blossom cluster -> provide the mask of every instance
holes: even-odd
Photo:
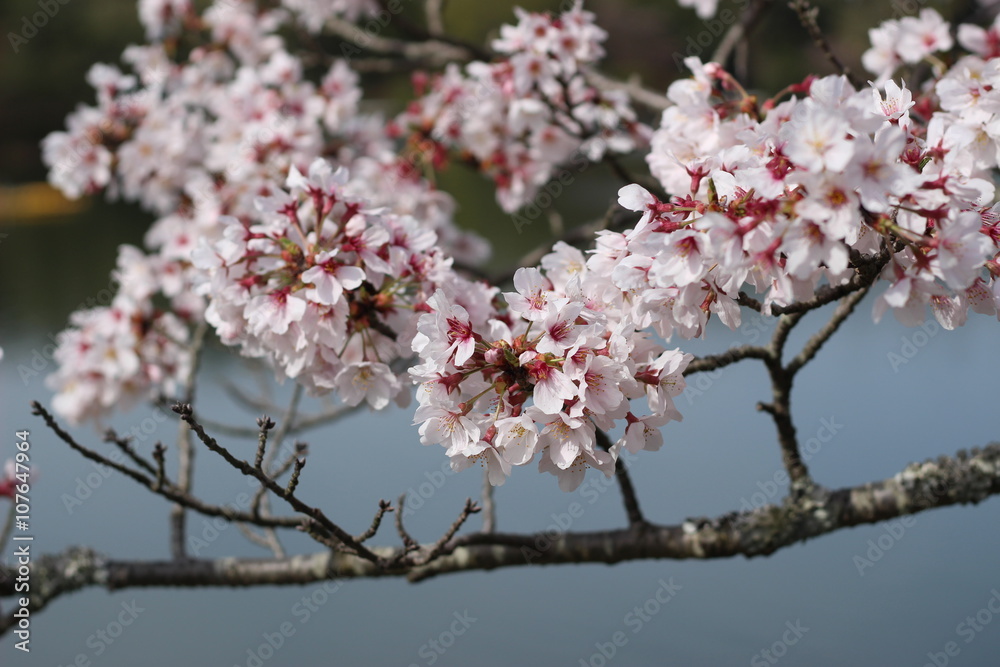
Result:
[[[487,469],[491,484],[502,485],[513,466],[526,465],[538,454],[540,471],[557,475],[562,490],[571,491],[580,484],[588,467],[612,475],[622,446],[633,452],[659,449],[663,442],[659,427],[682,418],[671,400],[686,387],[682,374],[692,357],[677,350],[667,350],[640,330],[646,326],[625,306],[626,294],[613,283],[607,258],[596,254],[587,261],[581,251],[561,242],[541,260],[541,268],[520,268],[514,275],[515,291],[504,293],[506,305],[483,322],[483,313],[474,313],[437,291],[427,302],[430,312],[421,316],[412,345],[422,362],[409,371],[421,385],[415,418],[423,444],[441,444],[457,470],[478,462]],[[598,432],[607,432],[624,422],[625,432],[615,444],[602,447]]]
[[[414,142],[431,141],[440,148],[442,163],[448,148],[458,152],[494,181],[499,204],[509,213],[527,204],[552,177],[559,165],[573,160],[598,161],[606,154],[628,152],[645,143],[649,128],[638,122],[625,91],[600,90],[587,79],[588,68],[605,54],[601,45],[606,35],[578,0],[568,11],[555,16],[516,9],[519,21],[515,26],[505,25],[492,46],[502,56],[493,63],[471,62],[463,70],[453,64],[429,82],[424,74],[415,77],[418,97],[395,121],[402,131],[409,131]]]
[[[911,91],[889,79],[883,87],[855,90],[844,76],[812,77],[784,92],[796,93],[784,102],[773,99],[759,105],[720,67],[688,58],[694,77],[673,83],[667,93],[674,105],[665,111],[647,159],[652,173],[671,197],[663,199],[634,184],[621,190],[621,205],[643,214],[638,226],[615,240],[616,284],[651,299],[650,290],[662,290],[660,307],[649,309],[658,333],[666,337],[676,331],[685,337],[702,335],[711,311],[730,328],[738,326],[742,289],[764,294],[763,310],[811,298],[823,282],[837,286],[851,280],[860,264],[884,257],[882,279],[891,284],[874,303],[876,321],[889,308],[906,324],[921,323],[928,304],[945,329],[964,324],[968,310],[997,315],[997,251],[1000,240],[992,179],[1000,146],[991,133],[999,100],[1000,60],[963,57],[915,101]]]
[[[350,195],[413,217],[435,236],[437,245],[477,262],[487,257],[488,248],[480,238],[459,230],[453,223],[454,201],[422,178],[409,159],[399,154],[381,116],[360,114],[358,77],[344,61],[336,60],[316,82],[309,79],[302,61],[288,51],[278,31],[291,20],[314,21],[307,8],[320,4],[350,17],[354,3],[303,3],[303,15],[281,9],[262,10],[248,0],[219,0],[199,16],[186,0],[140,2],[140,14],[153,43],[128,48],[122,56],[128,70],[96,64],[87,76],[97,95],[96,106],[80,106],[67,120],[67,131],[53,133],[43,142],[43,156],[50,168],[49,180],[71,198],[100,192],[134,201],[157,217],[145,238],[145,254],[129,247],[118,260],[144,276],[142,291],[124,295],[121,302],[74,317],[60,353],[61,367],[50,383],[58,391],[56,406],[67,418],[98,417],[119,398],[172,393],[177,379],[174,370],[188,366],[183,345],[145,346],[121,334],[123,322],[146,322],[158,312],[152,300],[166,300],[172,312],[171,329],[201,321],[206,305],[205,297],[194,288],[203,278],[190,259],[198,240],[217,241],[223,239],[225,215],[249,221],[256,214],[255,201],[276,191],[293,166],[304,172],[319,156],[350,169],[356,177],[346,186]],[[71,347],[107,351],[102,374],[96,375]],[[182,35],[198,43],[180,58],[172,41]],[[147,383],[134,378],[136,364],[147,372]],[[108,367],[113,357],[123,364],[112,373]],[[157,330],[143,323],[141,331]]]
[[[293,166],[286,183],[288,189],[258,200],[258,213],[251,222],[224,216],[222,238],[213,244],[204,242],[195,253],[194,263],[205,279],[197,289],[211,300],[204,316],[225,344],[240,345],[243,355],[268,358],[282,377],[294,378],[316,395],[334,390],[348,406],[365,402],[379,410],[396,397],[405,402],[409,396],[391,364],[407,354],[419,309],[435,289],[446,289],[474,302],[490,299],[490,291],[461,279],[451,269],[451,260],[440,251],[436,234],[409,216],[398,215],[349,196],[348,175],[344,167],[334,171],[328,162],[317,158],[304,176]]]
[[[187,345],[190,334],[183,315],[154,307],[151,296],[158,288],[159,277],[151,267],[148,257],[135,247],[121,246],[115,280],[121,287],[109,306],[77,311],[70,316],[71,327],[58,334],[54,358],[58,369],[46,379],[48,386],[55,391],[53,407],[71,421],[96,420],[113,409],[124,409],[139,399],[175,396],[188,379],[193,361]]]
[[[521,12],[493,44],[498,60],[448,67],[433,81],[417,75],[418,99],[390,123],[360,112],[358,77],[343,60],[332,62],[318,81],[309,80],[304,62],[287,50],[278,30],[295,20],[314,32],[333,19],[357,19],[372,10],[367,2],[290,0],[269,10],[244,0],[220,0],[199,16],[185,0],[143,0],[146,27],[160,42],[125,52],[133,73],[98,65],[90,73],[98,105],[80,108],[43,146],[53,181],[71,196],[101,191],[138,202],[158,217],[145,239],[145,250],[122,247],[116,276],[123,287],[110,306],[74,314],[56,352],[56,408],[74,420],[93,418],[138,396],[172,394],[189,379],[191,326],[203,321],[224,341],[318,394],[333,392],[345,403],[379,409],[409,400],[408,383],[419,384],[415,419],[423,444],[441,444],[457,470],[480,462],[495,485],[532,460],[572,491],[591,467],[611,476],[622,451],[657,450],[663,443],[662,426],[682,418],[674,404],[692,356],[666,345],[674,337],[705,337],[712,315],[735,330],[747,305],[766,313],[814,298],[822,289],[879,278],[872,312],[876,322],[889,310],[905,324],[921,324],[928,308],[947,330],[964,324],[970,311],[996,317],[1000,311],[1000,212],[994,182],[1000,157],[1000,27],[958,26],[957,42],[967,52],[951,59],[952,29],[934,10],[887,22],[871,32],[872,46],[863,59],[878,80],[859,90],[845,76],[810,77],[761,102],[718,65],[688,58],[692,76],[672,84],[656,131],[639,124],[624,92],[607,92],[592,85],[588,69],[601,58],[604,34],[579,2],[558,16]],[[473,263],[485,257],[484,243],[452,225],[453,201],[421,176],[421,167],[440,167],[454,151],[493,179],[501,206],[511,212],[528,201],[567,160],[632,150],[648,142],[649,182],[621,187],[617,202],[639,218],[632,229],[600,231],[589,254],[559,241],[537,266],[517,270],[511,292],[459,276],[451,257]],[[915,90],[891,78],[900,66],[929,61],[933,78]],[[169,40],[195,32],[205,41],[179,56]],[[715,2],[685,2],[708,14]]]

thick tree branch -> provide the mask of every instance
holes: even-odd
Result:
[[[97,585],[112,590],[139,587],[239,587],[306,584],[340,578],[404,576],[417,581],[454,572],[561,563],[614,563],[644,559],[704,559],[766,556],[793,544],[857,525],[872,524],[934,508],[977,503],[1000,493],[1000,443],[910,465],[892,478],[833,491],[821,490],[808,496],[790,497],[781,505],[770,505],[748,512],[734,512],[711,519],[693,519],[671,526],[645,524],[642,528],[582,533],[546,534],[474,534],[452,539],[438,559],[418,567],[400,560],[400,548],[372,548],[383,562],[400,564],[387,567],[341,552],[324,552],[281,559],[236,559],[135,562],[113,561],[88,549],[75,548],[36,560],[32,575],[31,610],[37,611],[62,594]],[[14,574],[9,567],[0,569],[0,596],[14,596]],[[13,617],[0,618],[0,632],[11,628]]]
[[[782,361],[785,345],[790,332],[803,317],[802,312],[780,316],[768,348],[768,356],[763,360],[770,377],[772,388],[772,401],[768,403],[759,403],[757,409],[769,413],[775,423],[784,466],[792,482],[793,489],[800,490],[812,485],[807,466],[801,456],[798,445],[796,431],[791,414],[791,391],[794,375],[783,366]]]

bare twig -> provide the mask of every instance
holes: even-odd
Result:
[[[91,550],[74,547],[57,554],[40,556],[32,564],[31,613],[39,611],[59,597],[91,586],[115,590],[137,587],[245,587],[305,584],[337,578],[407,576],[412,582],[456,572],[559,563],[614,563],[644,559],[710,559],[765,556],[792,545],[853,526],[868,525],[941,507],[975,503],[1000,494],[1000,443],[907,466],[901,472],[881,480],[806,497],[786,499],[784,503],[669,526],[647,525],[643,531],[625,530],[562,533],[554,539],[550,533],[528,534],[476,533],[453,538],[436,559],[422,566],[401,560],[401,549],[373,548],[384,563],[399,563],[388,568],[336,550],[281,559],[198,559],[158,561],[113,561]],[[10,566],[0,566],[0,597],[15,596],[15,577]],[[18,621],[10,614],[0,618],[0,634],[11,629]]]
[[[762,359],[768,358],[769,354],[768,349],[758,346],[745,345],[731,348],[723,353],[693,359],[688,365],[684,372],[685,377],[701,372],[713,371],[727,366],[742,360],[751,358]]]
[[[806,487],[812,485],[808,470],[801,456],[798,445],[796,431],[792,418],[790,405],[792,381],[794,376],[783,367],[782,360],[785,345],[791,331],[804,315],[803,312],[780,316],[768,348],[768,356],[764,360],[772,384],[772,403],[758,403],[757,409],[769,413],[776,427],[784,465],[792,482],[793,489]]]
[[[470,499],[466,500],[465,506],[459,516],[453,523],[442,537],[433,544],[415,563],[417,565],[425,565],[435,559],[444,552],[446,546],[469,517],[473,514],[480,512],[479,506]]]
[[[369,528],[363,533],[354,538],[359,543],[363,543],[375,535],[379,528],[382,520],[385,514],[394,510],[390,502],[380,498],[378,509]]]
[[[812,336],[800,352],[786,367],[787,371],[794,375],[807,363],[811,360],[830,337],[838,330],[841,325],[852,313],[857,305],[866,296],[871,286],[866,286],[843,298],[829,321],[822,329]]]
[[[427,32],[431,35],[436,37],[445,34],[445,29],[443,16],[445,0],[425,0],[425,13],[427,24]]]
[[[840,60],[832,50],[817,21],[819,9],[811,6],[809,0],[790,0],[789,5],[795,12],[801,24],[805,29],[814,43],[823,53],[837,71],[845,76],[855,88],[859,88],[862,84],[853,74],[849,68]]]
[[[254,467],[259,470],[263,470],[264,459],[268,436],[268,434],[275,426],[275,422],[266,415],[262,415],[257,421],[259,431],[258,436],[258,445],[255,458]]]
[[[644,88],[637,80],[621,81],[613,79],[595,70],[589,70],[584,73],[587,81],[599,90],[623,90],[635,101],[655,111],[661,111],[673,105],[665,95]]]
[[[368,549],[355,541],[353,537],[328,518],[319,508],[308,505],[298,498],[294,493],[283,488],[268,476],[245,461],[236,458],[224,447],[207,434],[202,426],[194,417],[190,405],[178,404],[173,408],[191,427],[203,444],[222,457],[225,461],[245,475],[252,477],[266,485],[270,491],[282,499],[297,511],[314,520],[315,524],[343,543],[343,548],[373,562],[379,562],[378,557]],[[301,469],[300,460],[304,465],[304,460],[298,459],[295,467]],[[310,534],[315,536],[315,531],[311,529]],[[264,521],[267,516],[259,518]],[[297,477],[293,472],[293,478]]]
[[[157,490],[162,489],[167,480],[165,470],[165,454],[166,448],[158,441],[155,446],[152,454],[155,462],[156,462],[156,468],[154,472],[156,480],[156,486]]]
[[[622,459],[618,458],[616,462],[616,470],[615,475],[621,492],[626,513],[630,527],[647,523],[638,504],[636,491]],[[610,451],[612,444],[606,433],[598,429],[595,434],[598,446],[605,451]]]
[[[403,554],[420,549],[419,543],[410,536],[403,523],[403,511],[400,510],[395,513],[395,523],[396,529],[403,543],[404,547]],[[397,502],[397,507],[401,508],[405,507],[405,500],[406,496],[404,492],[399,498]]]
[[[738,44],[745,41],[764,13],[764,10],[773,0],[754,0],[754,2],[744,10],[739,21],[733,24],[728,30],[712,55],[711,60],[725,67],[726,63]]]
[[[345,20],[337,18],[330,18],[325,25],[327,31],[337,37],[349,42],[361,50],[382,55],[392,55],[400,58],[401,62],[421,62],[426,66],[435,67],[454,62],[465,62],[473,59],[490,60],[491,54],[482,48],[445,37],[431,38],[415,41],[410,41],[372,34]]]
[[[190,433],[185,423],[179,423],[177,437],[178,469],[176,486],[182,493],[189,494],[193,485],[194,463],[194,450],[190,438]],[[193,403],[195,396],[197,374],[201,364],[202,352],[208,328],[207,322],[202,321],[196,327],[189,350],[191,357],[191,367],[185,380],[183,399],[185,403]],[[178,503],[171,508],[170,518],[171,532],[171,551],[175,559],[183,559],[187,557],[185,540],[186,526],[186,509]]]
[[[47,425],[59,438],[84,457],[101,465],[109,467],[128,477],[157,494],[207,516],[219,516],[235,522],[244,522],[262,526],[269,526],[285,528],[298,528],[303,520],[298,517],[256,517],[244,512],[240,512],[229,507],[211,505],[187,493],[182,492],[175,486],[166,481],[160,486],[156,481],[131,468],[108,458],[78,443],[71,435],[61,428],[52,415],[37,402],[32,402],[33,414],[41,416]]]
[[[112,429],[108,429],[104,438],[105,442],[109,442],[114,444],[131,460],[137,465],[148,472],[153,475],[158,475],[158,470],[151,463],[137,453],[131,445],[129,438],[120,435]]]
[[[786,305],[770,305],[769,314],[778,315],[800,313],[810,311],[837,300],[873,283],[888,262],[891,256],[888,251],[884,251],[879,254],[871,257],[863,257],[856,267],[856,273],[845,283],[834,286],[827,284],[820,286],[811,299]],[[763,313],[765,309],[762,303],[744,292],[740,292],[737,301],[741,305]]]

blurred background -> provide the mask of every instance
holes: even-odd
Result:
[[[521,568],[449,576],[415,585],[393,580],[248,590],[88,590],[61,598],[32,620],[31,655],[14,650],[11,636],[0,640],[2,665],[443,665],[552,665],[907,664],[995,665],[1000,649],[1000,621],[990,609],[1000,597],[1000,502],[993,498],[980,506],[937,510],[894,523],[846,530],[760,559]],[[13,431],[30,428],[36,476],[31,497],[35,555],[84,544],[119,559],[165,559],[168,504],[115,475],[109,476],[68,449],[30,415],[28,400],[47,402],[52,339],[78,305],[107,287],[118,244],[140,242],[150,216],[130,205],[93,198],[70,203],[47,187],[38,144],[77,104],[94,102],[83,76],[94,61],[117,62],[123,46],[143,39],[133,0],[70,0],[16,53],[8,35],[38,10],[37,0],[5,0],[0,7],[0,285],[0,461],[13,454]],[[891,320],[872,326],[869,299],[801,377],[793,406],[800,434],[819,443],[808,462],[816,481],[833,488],[892,476],[908,463],[996,440],[1000,423],[995,411],[996,323],[976,315],[960,331],[905,329]],[[781,464],[771,422],[753,408],[769,392],[763,368],[739,364],[715,376],[699,375],[677,403],[686,420],[667,429],[662,452],[641,454],[632,472],[644,511],[655,522],[672,523],[781,500]],[[363,413],[306,437],[312,449],[301,489],[354,532],[366,526],[379,498],[395,498],[404,491],[424,502],[406,519],[414,535],[426,541],[438,537],[482,482],[476,471],[452,475],[439,449],[420,447],[409,410],[395,410],[384,418]],[[674,55],[689,48],[688,37],[708,31],[717,45],[716,27],[672,2],[604,0],[586,2],[608,33],[608,73],[624,76],[634,73],[651,89],[662,90],[679,75]],[[572,530],[615,528],[625,521],[617,488],[593,476],[574,494],[562,494],[551,477],[523,469],[497,491],[500,530],[531,531],[557,526],[573,501],[586,508]],[[783,3],[774,3],[751,36],[745,73],[749,85],[765,94],[829,68]],[[541,218],[518,235],[494,202],[491,186],[477,176],[452,166],[440,183],[459,200],[458,223],[489,237],[496,247],[492,267],[504,266],[554,236]],[[912,9],[933,5],[947,18],[969,16],[977,2],[840,2],[816,2],[835,51],[858,73],[869,26]],[[233,403],[221,388],[226,378],[254,387],[254,375],[228,352],[212,348],[202,377],[201,408],[219,420],[250,426],[253,416]],[[592,167],[556,203],[566,226],[588,222],[612,200],[619,185],[604,167]],[[512,18],[512,2],[478,3],[455,0],[448,4],[447,23],[456,34],[479,43]],[[195,489],[210,500],[227,504],[248,488],[236,474],[200,450]],[[192,516],[189,532],[205,541],[202,557],[265,556],[232,529],[218,533]],[[140,443],[174,442],[176,424],[146,407],[113,418],[118,431],[156,422]],[[751,321],[738,333],[716,327],[704,341],[677,343],[698,355],[768,334]],[[368,80],[375,104],[398,109],[410,87],[404,78]],[[107,454],[99,433],[81,427],[80,439]],[[823,321],[823,312],[808,317],[792,346]],[[275,647],[275,634],[285,622],[295,630]],[[290,539],[288,549],[314,551],[312,542]],[[233,450],[249,457],[250,442],[228,441]],[[523,2],[527,9],[555,8],[557,2]],[[419,21],[419,3],[404,3],[406,14]],[[820,443],[820,429],[833,423],[834,437]],[[743,0],[720,1],[722,10],[743,7]],[[607,654],[616,631],[627,639]],[[9,562],[14,547],[4,543],[0,556]],[[912,349],[903,365],[891,358]],[[675,591],[663,604],[665,583]]]

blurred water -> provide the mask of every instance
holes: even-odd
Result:
[[[1000,587],[998,523],[1000,504],[994,499],[977,506],[936,510],[898,523],[845,530],[756,560],[653,562],[512,569],[447,576],[416,585],[394,580],[251,590],[88,590],[62,598],[32,620],[32,653],[27,657],[13,649],[10,637],[0,642],[3,665],[179,665],[506,665],[511,663],[581,665],[853,664],[931,664],[932,656],[955,665],[995,665],[1000,643],[1000,620],[987,605]],[[890,321],[871,325],[868,301],[799,379],[793,409],[803,444],[832,423],[833,439],[816,443],[809,464],[815,478],[830,488],[882,478],[899,471],[907,462],[988,443],[999,433],[994,390],[1000,359],[995,353],[996,323],[977,316],[965,329],[922,337]],[[644,511],[656,522],[673,523],[690,516],[710,516],[781,496],[771,483],[781,467],[770,421],[752,407],[768,393],[762,369],[747,361],[714,377],[706,376],[677,402],[685,422],[668,425],[664,450],[641,455],[632,470]],[[0,365],[0,422],[6,434],[0,457],[10,456],[13,430],[31,429],[32,459],[40,471],[32,490],[32,520],[36,555],[83,543],[116,558],[164,559],[168,504],[116,475],[105,478],[29,416],[28,399],[49,400],[41,375],[18,375],[48,343],[45,327],[4,328],[5,359]],[[300,492],[354,532],[366,526],[379,498],[393,499],[404,490],[425,501],[407,520],[417,538],[432,540],[450,524],[466,497],[478,494],[480,474],[439,475],[446,461],[439,448],[419,446],[409,409],[384,415],[359,414],[305,438],[313,445]],[[585,490],[563,495],[552,477],[521,469],[497,493],[501,530],[546,530],[575,501],[585,507],[573,530],[619,527],[625,521],[618,491],[589,476]],[[219,377],[249,378],[230,356],[214,352],[205,368],[200,408],[217,419],[251,426],[253,418],[222,395]],[[230,502],[249,487],[202,448],[195,488],[211,501]],[[191,517],[190,533],[211,539],[200,556],[263,556],[233,529],[214,536],[199,517]],[[681,346],[702,353],[748,337],[718,329],[708,342]],[[113,419],[118,429],[154,424],[156,415],[147,407]],[[175,424],[170,418],[137,444],[148,452],[156,438],[172,444]],[[887,355],[901,353],[907,339],[918,353],[894,372]],[[83,442],[109,453],[97,434],[85,428],[76,430]],[[313,544],[296,535],[286,541],[290,550],[315,551]],[[249,458],[252,444],[228,441],[235,451]],[[387,525],[376,542],[396,542]],[[823,315],[813,313],[802,326],[818,326]],[[115,638],[117,630],[119,617],[132,622]]]

